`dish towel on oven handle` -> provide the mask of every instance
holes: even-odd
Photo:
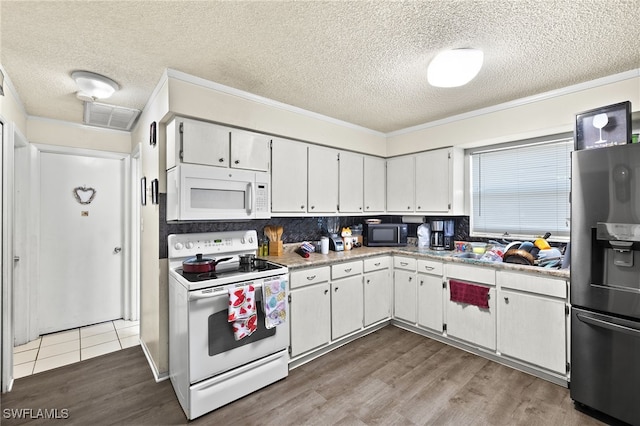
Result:
[[[257,328],[257,320],[255,300],[255,287],[251,284],[240,287],[235,287],[229,288],[228,322],[232,323],[232,327],[235,340],[238,341],[252,334]]]
[[[451,279],[449,280],[450,292],[450,300],[454,302],[459,302],[476,306],[487,309],[489,308],[489,288],[487,287],[475,285],[456,280]]]
[[[286,278],[282,278],[264,282],[263,287],[263,306],[265,314],[265,328],[270,329],[286,322],[287,314],[287,309],[286,290],[288,282]]]

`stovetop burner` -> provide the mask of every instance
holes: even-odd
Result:
[[[190,282],[198,282],[210,280],[214,280],[228,277],[237,276],[238,280],[242,280],[242,275],[254,272],[261,272],[278,269],[282,269],[282,266],[267,262],[262,267],[252,267],[247,270],[244,269],[245,265],[239,267],[239,268],[230,270],[206,272],[202,273],[189,273],[184,271],[183,268],[177,268],[176,272]]]

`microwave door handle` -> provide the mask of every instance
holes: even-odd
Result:
[[[250,181],[247,185],[246,197],[248,209],[247,207],[247,213],[250,214],[253,212],[253,185]]]

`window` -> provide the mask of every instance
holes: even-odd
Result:
[[[555,237],[569,238],[570,208],[569,200],[570,188],[570,154],[573,149],[573,139],[570,133],[558,136],[490,147],[479,148],[471,151],[471,178],[472,206],[471,229],[472,235],[498,237],[529,238],[549,232]]]

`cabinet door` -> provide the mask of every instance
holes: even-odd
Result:
[[[361,275],[341,279],[331,283],[331,335],[334,340],[347,334],[361,329],[363,324],[363,283]]]
[[[388,159],[387,162],[387,184],[386,193],[387,211],[405,213],[414,211],[415,174],[414,173],[415,167],[414,156],[404,156]]]
[[[331,297],[329,293],[329,283],[324,283],[291,291],[290,318],[291,356],[294,357],[310,350],[324,345],[329,343],[331,336]]]
[[[216,125],[209,123],[185,119],[182,122],[182,162],[187,163],[228,167],[229,165],[229,149],[230,128]]]
[[[450,301],[450,297],[449,286],[447,286],[446,303],[447,335],[494,350],[496,349],[496,315],[495,288],[490,288],[489,293],[489,308],[485,309],[469,304],[454,302]]]
[[[505,290],[501,290],[499,301],[499,315],[498,322],[499,342],[498,349],[502,354],[519,359],[562,374],[566,373],[566,321],[565,304],[563,300]]]
[[[269,153],[269,149],[270,137],[256,133],[238,130],[232,130],[231,135],[231,167],[235,168],[262,171],[268,171],[270,162]]]
[[[307,211],[310,213],[333,213],[337,212],[338,202],[338,154],[337,150],[329,149],[313,146],[309,146],[308,157],[308,207]]]
[[[451,208],[450,163],[450,153],[448,149],[442,149],[426,152],[416,155],[415,173],[416,187],[415,204],[416,202],[416,212],[448,213]]]
[[[364,177],[363,168],[364,164],[363,155],[346,152],[341,152],[339,163],[339,211],[350,213],[363,213],[363,203],[364,197],[363,193],[364,183]]]
[[[283,139],[273,139],[272,148],[272,166],[271,171],[272,185],[272,212],[306,213],[307,207],[307,145],[302,143]]]
[[[385,207],[386,183],[385,159],[377,157],[364,156],[364,209],[365,213],[380,212],[385,212]]]
[[[401,319],[412,323],[416,323],[416,307],[417,303],[416,296],[416,273],[414,272],[402,270],[394,270],[394,318]]]
[[[390,318],[391,310],[391,291],[389,269],[384,269],[368,273],[364,275],[364,327],[368,326],[382,320]]]
[[[423,274],[418,274],[418,324],[423,327],[439,332],[443,332],[443,300],[444,290],[442,284],[443,280],[442,276]]]

